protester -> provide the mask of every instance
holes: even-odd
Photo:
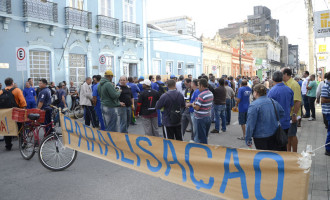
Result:
[[[184,92],[184,98],[186,103],[186,107],[185,107],[183,112],[182,115],[181,123],[182,123],[181,131],[183,136],[184,136],[187,128],[190,123],[191,130],[189,131],[193,132],[193,123],[191,118],[189,106],[193,92],[194,92],[192,88],[191,87],[191,79],[188,78],[184,80],[184,83],[186,88]]]
[[[289,133],[289,129],[291,125],[290,120],[290,115],[291,109],[294,105],[294,101],[293,100],[294,96],[294,92],[288,87],[283,83],[283,73],[279,71],[275,71],[273,75],[273,80],[275,84],[269,92],[268,97],[273,99],[277,101],[282,107],[284,111],[284,117],[280,119],[280,123],[282,128],[285,132],[286,134],[293,135]],[[285,146],[279,149],[280,150],[287,151],[287,146]]]
[[[66,81],[61,81],[63,82],[63,86],[62,86],[64,91],[65,91],[66,94],[69,94],[69,89],[68,89]]]
[[[23,89],[23,94],[27,104],[27,109],[36,108],[36,93],[35,89],[31,87],[29,82],[27,80],[25,87],[24,91]]]
[[[140,76],[138,81],[137,85],[140,90],[141,93],[143,90],[143,85],[140,83],[144,81],[144,77],[142,76]]]
[[[95,112],[98,118],[99,124],[101,130],[105,130],[105,127],[102,114],[101,103],[100,97],[97,89],[99,85],[100,79],[101,81],[101,77],[100,75],[96,75],[95,79],[95,83],[92,89],[92,94],[93,98],[92,102],[93,102]]]
[[[210,132],[213,133],[219,133],[220,127],[220,117],[221,119],[221,123],[222,127],[221,130],[222,132],[226,132],[226,96],[227,92],[225,87],[224,86],[225,81],[224,78],[220,78],[222,79],[219,79],[219,87],[215,89],[214,96],[214,101],[215,121],[215,129]]]
[[[0,90],[0,96],[1,102],[6,102],[1,105],[0,104],[0,108],[11,108],[15,107],[24,108],[28,105],[27,104],[22,91],[19,89],[14,87],[12,78],[6,78],[4,82],[6,87],[4,89]],[[5,147],[8,152],[9,151],[12,149],[12,137],[10,136],[5,136],[4,138],[6,146],[5,144]]]
[[[207,144],[208,142],[208,135],[211,124],[211,109],[212,103],[214,98],[212,93],[208,88],[208,84],[206,79],[203,78],[199,80],[199,89],[200,93],[198,96],[197,100],[193,103],[194,113],[194,123],[196,123],[195,127],[196,133],[194,140],[197,143],[202,143]]]
[[[56,92],[57,89],[54,82],[51,82],[48,88],[51,90],[51,96],[53,96]]]
[[[303,75],[303,78],[305,78],[302,84],[301,91],[303,100],[303,104],[305,109],[305,116],[304,114],[303,118],[310,118],[310,111],[308,97],[306,94],[307,94],[307,89],[309,78],[309,72],[307,71],[305,71]]]
[[[159,93],[151,88],[151,82],[150,80],[146,80],[141,82],[140,82],[143,86],[143,90],[140,94],[138,101],[137,115],[141,116],[142,125],[143,125],[145,131],[145,135],[159,137],[158,126],[157,117],[157,113],[155,107],[156,104],[160,97]]]
[[[327,73],[325,73],[324,77],[324,81],[321,81],[318,86],[317,89],[316,93],[317,103],[318,104],[320,103],[321,93],[321,91],[323,87],[327,82]],[[323,114],[323,121],[325,125],[325,128],[328,129],[328,120],[327,122],[326,116],[327,115]]]
[[[66,95],[67,95],[64,89],[63,90],[63,85],[64,85],[61,81],[58,86],[57,95],[58,95],[59,103],[57,106],[62,109],[67,108],[66,101]]]
[[[156,82],[152,83],[151,88],[154,90],[158,91],[160,96],[165,93],[166,93],[168,89],[167,88],[165,84],[161,81],[161,77],[162,76],[158,75],[156,77]],[[162,127],[162,118],[161,120],[162,116],[161,113],[163,113],[159,110],[157,110],[158,122],[158,127]]]
[[[116,91],[116,90],[112,82],[113,77],[113,73],[111,70],[107,70],[105,73],[104,77],[102,78],[98,87],[98,94],[100,95],[101,103],[103,118],[105,126],[105,130],[108,131],[117,132],[117,107],[120,107],[119,97],[121,92],[121,90]]]
[[[156,104],[155,108],[158,109],[163,109],[164,111],[162,115],[163,133],[165,138],[170,139],[174,139],[182,141],[183,139],[181,129],[181,120],[182,116],[181,113],[181,109],[185,107],[185,103],[183,95],[178,91],[176,89],[176,82],[173,80],[168,80],[167,83],[168,88],[168,92],[160,97],[159,101]]]
[[[188,74],[188,78],[192,80],[192,75],[190,74]]]
[[[198,80],[197,79],[193,79],[191,83],[191,88],[193,91],[190,101],[187,105],[186,103],[186,107],[189,107],[189,110],[192,124],[191,129],[192,129],[190,142],[194,142],[195,135],[197,134],[196,122],[195,121],[194,111],[193,104],[196,100],[200,93],[198,84]]]
[[[135,110],[132,110],[132,116],[133,116],[133,112],[134,114],[137,108],[138,94],[141,92],[138,86],[133,82],[133,78],[132,77],[128,77],[128,81],[127,86],[129,86],[131,90],[134,100],[134,106]],[[133,117],[131,117],[132,120],[129,122],[133,125],[135,125],[135,121],[134,123],[133,121]],[[134,116],[136,115],[135,113]]]
[[[229,125],[231,121],[231,113],[232,105],[235,105],[233,104],[232,103],[232,99],[234,99],[235,95],[234,90],[230,87],[228,86],[228,82],[225,82],[224,85],[225,85],[226,93],[226,125]]]
[[[325,149],[325,155],[330,156],[330,118],[330,72],[328,72],[326,77],[327,81],[322,88],[321,93],[322,112],[326,117],[328,123],[327,136],[325,144],[326,144]]]
[[[307,89],[308,91],[306,95],[308,98],[309,107],[312,114],[308,121],[314,121],[316,120],[315,105],[316,96],[317,84],[315,80],[315,76],[314,74],[310,76],[310,79],[308,83]]]
[[[251,147],[252,143],[252,136],[253,138],[256,149],[261,150],[278,150],[284,147],[277,146],[276,141],[275,132],[278,127],[278,122],[276,114],[280,120],[285,114],[283,109],[279,103],[266,96],[267,92],[267,88],[262,84],[258,84],[254,86],[254,90],[253,95],[256,100],[252,102],[248,109],[248,116],[246,126],[246,136],[245,140],[247,145]],[[275,105],[276,111],[274,108]]]
[[[71,97],[72,102],[71,109],[72,111],[75,106],[76,102],[76,101],[79,97],[78,96],[78,92],[77,88],[74,84],[73,81],[70,81],[69,94]]]
[[[51,122],[52,108],[50,107],[51,103],[51,91],[47,86],[47,80],[45,79],[41,79],[39,82],[39,92],[37,100],[37,108],[45,111],[45,119],[44,124],[46,125],[50,123]],[[48,132],[50,128],[51,127],[46,127],[46,132]]]
[[[239,126],[240,124],[243,132],[243,136],[241,137],[236,138],[240,140],[245,140],[245,136],[246,126],[245,126],[247,119],[247,113],[250,102],[251,88],[247,86],[247,80],[243,80],[241,83],[241,87],[239,88],[236,100],[236,106],[235,104],[236,109],[238,107],[239,114],[238,116]]]
[[[177,91],[179,91],[183,96],[184,94],[184,77],[185,76],[181,75],[180,74],[178,82],[176,82],[176,87]]]
[[[208,82],[210,86],[214,89],[217,87],[215,81],[215,77],[214,76],[210,76],[209,81],[210,82]]]
[[[302,100],[301,89],[299,85],[296,81],[293,80],[292,75],[292,70],[288,68],[283,68],[282,70],[283,76],[283,80],[286,86],[288,86],[294,93],[294,105],[291,110],[291,114],[290,114],[292,122],[290,126],[290,128],[288,136],[288,150],[289,152],[294,151],[292,152],[297,152],[297,150],[298,140],[296,135],[297,133],[297,126],[298,118],[301,114],[301,108],[300,110]]]
[[[97,126],[95,112],[92,105],[93,96],[92,98],[92,90],[90,86],[92,82],[92,80],[89,76],[85,79],[85,83],[81,86],[80,93],[80,102],[79,102],[84,108],[85,116],[84,114],[85,120],[85,125],[90,126],[91,121],[94,128]]]
[[[121,107],[118,108],[118,112],[120,119],[120,132],[123,133],[128,133],[128,128],[131,121],[132,115],[132,110],[135,110],[134,105],[134,100],[132,92],[130,87],[128,86],[127,85],[128,80],[126,76],[122,76],[119,81],[120,85],[121,93],[119,99]]]

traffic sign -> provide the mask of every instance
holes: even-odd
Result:
[[[101,55],[99,59],[100,64],[102,65],[106,63],[106,57],[103,55]]]
[[[216,71],[217,67],[216,66],[212,66],[212,70],[215,71]]]
[[[25,47],[20,47],[16,48],[16,63],[17,71],[26,71],[27,69],[27,52]]]

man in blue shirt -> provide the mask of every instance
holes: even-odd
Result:
[[[327,81],[322,88],[321,93],[322,112],[325,116],[326,114],[326,118],[328,121],[328,125],[326,143],[327,145],[325,146],[326,152],[325,150],[325,155],[330,156],[330,119],[330,73],[327,73]]]
[[[26,86],[24,90],[23,89],[23,94],[25,98],[27,105],[27,109],[36,108],[36,93],[35,89],[31,87],[29,82],[26,82]]]
[[[244,79],[241,84],[241,87],[239,88],[236,100],[236,107],[238,106],[239,113],[238,118],[239,124],[241,125],[243,133],[243,136],[236,139],[242,140],[245,140],[245,136],[246,128],[245,126],[247,121],[247,113],[250,102],[251,88],[247,86],[247,80]]]
[[[39,85],[40,91],[38,95],[37,104],[37,108],[46,111],[44,124],[46,125],[50,123],[51,122],[51,118],[52,110],[50,106],[51,104],[51,92],[49,88],[47,86],[47,81],[46,79],[42,79],[39,81]],[[49,130],[49,127],[47,127],[46,132]]]
[[[64,85],[61,81],[58,86],[58,88],[57,93],[59,101],[60,99],[60,104],[59,102],[58,107],[62,109],[67,108],[66,101],[65,102],[66,98],[66,94],[67,95],[65,90],[63,88]]]
[[[143,85],[140,83],[144,81],[144,77],[142,76],[140,76],[138,82],[138,84],[137,85],[140,90],[141,93],[143,90]]]
[[[275,84],[272,88],[268,93],[268,97],[273,99],[277,101],[282,107],[285,113],[284,117],[280,119],[280,124],[283,129],[287,134],[289,133],[289,129],[291,125],[290,121],[291,119],[290,117],[291,109],[294,105],[294,99],[293,101],[294,96],[294,92],[282,82],[283,80],[283,73],[279,71],[275,71],[273,75],[273,80]],[[287,147],[285,145],[284,147],[279,150],[287,151]]]
[[[133,81],[133,77],[128,77],[128,81],[127,86],[129,86],[131,90],[134,100],[134,106],[135,110],[132,110],[132,113],[135,112],[135,111],[137,107],[138,97],[139,92],[140,94],[140,90],[139,88]],[[130,118],[132,119],[130,123],[133,125],[135,125],[135,123],[133,121],[133,117]],[[133,115],[136,116],[136,115],[137,114]]]
[[[198,81],[197,79],[193,79],[191,83],[191,89],[194,91],[191,97],[190,101],[191,102],[186,104],[186,107],[189,107],[189,110],[192,123],[193,126],[192,131],[191,138],[190,142],[194,142],[194,138],[197,132],[196,126],[195,126],[196,124],[194,116],[194,108],[192,106],[196,99],[199,95],[200,93],[198,85]]]
[[[95,83],[92,87],[92,93],[93,99],[92,101],[94,106],[95,106],[94,108],[97,115],[101,130],[105,130],[105,127],[102,114],[101,106],[101,102],[100,97],[97,90],[99,83],[101,79],[101,77],[100,75],[96,75],[95,78]]]
[[[160,96],[165,93],[164,88],[165,84],[161,81],[161,77],[162,76],[158,75],[156,77],[156,82],[154,82],[154,83],[150,80],[152,83],[151,87],[154,91],[155,90],[160,93]],[[158,118],[158,126],[161,127],[162,125],[162,118],[160,110],[157,110]]]

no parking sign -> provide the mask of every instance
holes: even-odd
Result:
[[[100,68],[99,69],[99,73],[102,74],[106,71],[106,67],[105,62],[106,64],[106,59],[105,55],[101,55],[99,58]]]
[[[26,71],[27,69],[27,51],[25,47],[20,47],[16,48],[16,63],[17,71]]]

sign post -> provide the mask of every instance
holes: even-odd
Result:
[[[103,55],[102,54],[99,58],[100,68],[99,72],[100,74],[104,74],[104,73],[106,70],[106,64],[105,66],[106,62],[106,57]]]

